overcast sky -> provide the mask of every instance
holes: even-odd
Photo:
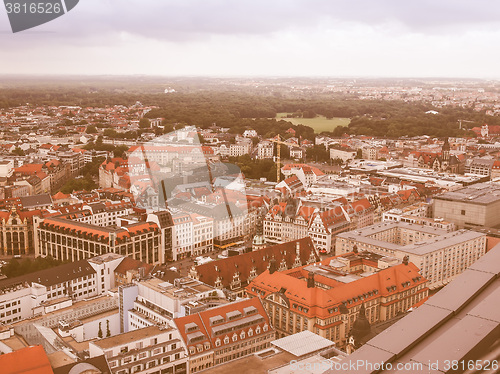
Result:
[[[298,76],[443,77],[500,78],[500,1],[492,0],[198,0],[80,0],[79,4],[67,14],[51,22],[28,31],[12,34],[5,9],[0,8],[0,74],[122,74],[240,76]]]

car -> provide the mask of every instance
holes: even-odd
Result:
[[[21,257],[21,255],[14,255],[13,258],[16,259],[20,259]]]

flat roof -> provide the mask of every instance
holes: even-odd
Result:
[[[284,337],[271,342],[271,344],[283,350],[292,354],[296,357],[299,357],[332,347],[336,344],[335,343],[312,332],[306,329],[305,331]]]
[[[433,198],[437,200],[444,200],[458,202],[462,202],[486,205],[500,200],[500,184],[493,182],[487,182],[475,184],[439,195]]]
[[[343,361],[349,363],[361,361],[374,363],[381,362],[391,362],[394,368],[399,363],[413,362],[421,365],[420,369],[413,368],[412,373],[446,373],[446,360],[471,360],[475,362],[487,357],[491,350],[500,340],[500,310],[497,305],[500,295],[500,245],[497,245],[477,261],[474,265],[464,272],[421,306],[369,341]],[[356,373],[389,373],[393,370],[357,370]],[[429,362],[439,362],[436,368],[429,368]],[[335,373],[335,371],[328,371],[325,373]]]
[[[487,234],[463,229],[451,232],[438,228],[411,223],[401,222],[385,222],[355,230],[338,234],[337,237],[356,241],[365,244],[373,245],[395,251],[399,251],[411,254],[421,255],[433,252],[437,250],[481,237]],[[402,245],[372,238],[374,235],[384,231],[390,230],[397,228],[402,228],[435,235],[434,237],[424,240],[406,245]]]
[[[172,330],[171,328],[161,329],[157,326],[151,326],[116,335],[111,337],[97,340],[92,343],[103,349],[111,348],[122,345],[139,340],[154,336],[159,335]]]

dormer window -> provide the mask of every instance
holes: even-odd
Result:
[[[260,326],[256,326],[258,327],[255,329],[256,334],[260,334],[261,331]]]
[[[234,334],[232,337],[232,341],[235,342],[236,342],[238,337],[237,334]]]
[[[244,331],[243,330],[240,334],[240,339],[245,339],[246,337],[246,335]]]
[[[248,335],[249,337],[253,336],[253,330],[251,327],[248,331]]]
[[[265,332],[269,331],[268,330],[268,327],[267,322],[265,325],[264,323],[263,330]]]
[[[226,336],[224,339],[224,344],[229,344],[230,340],[229,337]]]

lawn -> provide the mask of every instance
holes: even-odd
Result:
[[[320,133],[324,131],[333,131],[333,129],[339,126],[347,126],[350,122],[350,118],[336,118],[328,119],[323,116],[317,116],[314,118],[286,118],[287,113],[277,113],[276,119],[280,120],[280,119],[288,121],[295,125],[302,124],[310,127],[314,129],[316,133]]]

